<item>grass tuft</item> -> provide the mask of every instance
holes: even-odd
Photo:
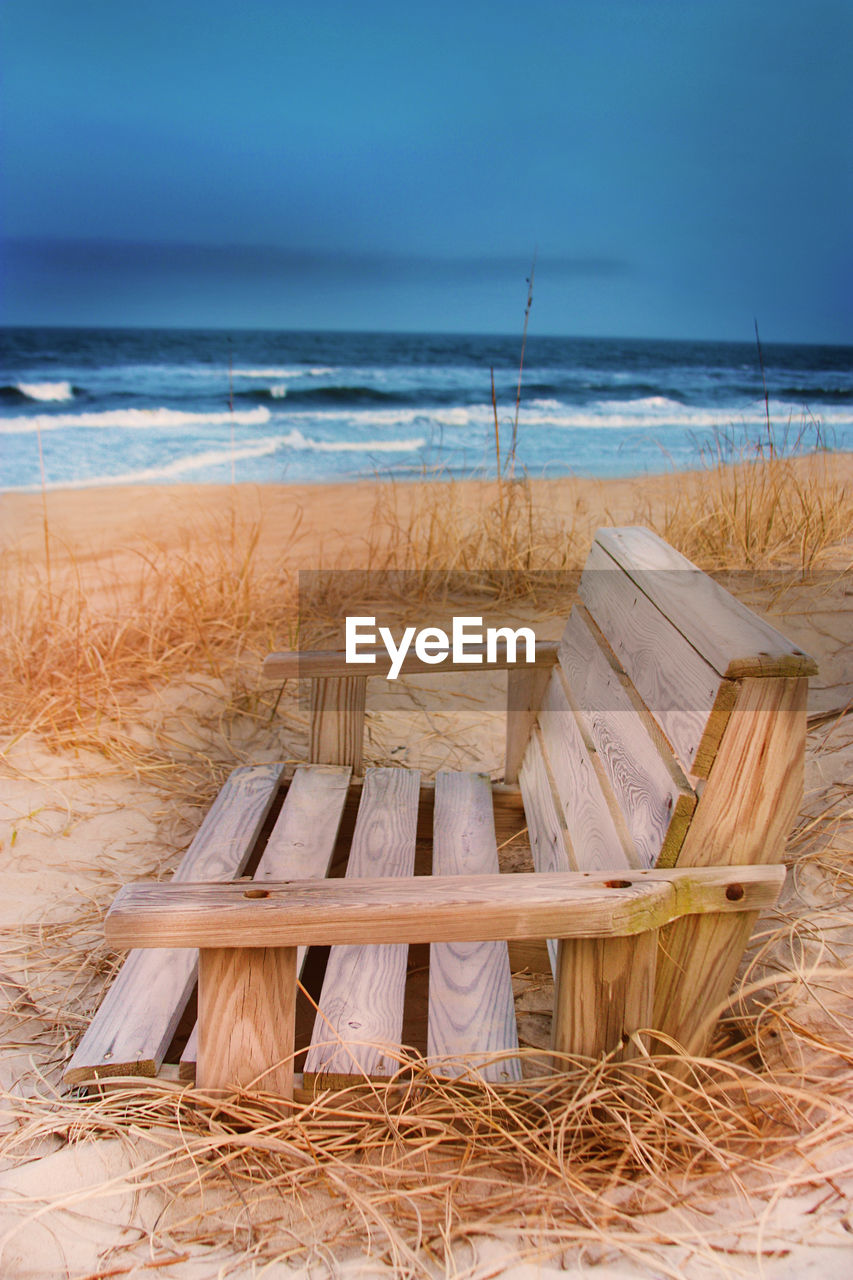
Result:
[[[798,452],[800,436],[775,435],[768,429],[767,439],[743,443],[732,433],[718,433],[704,452],[704,469],[667,504],[662,518],[655,522],[659,533],[704,569],[747,569],[796,566],[802,573],[822,566],[828,554],[849,541],[853,532],[853,486],[837,473],[833,455],[821,449],[803,458]]]

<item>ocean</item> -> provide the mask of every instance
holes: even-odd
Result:
[[[0,490],[35,490],[41,487],[40,441],[46,487],[81,488],[116,484],[261,482],[292,483],[443,476],[494,476],[497,464],[490,375],[493,369],[503,467],[507,463],[515,419],[521,339],[517,336],[79,329],[0,329]],[[853,449],[853,347],[763,345],[763,373],[756,343],[530,337],[526,346],[517,429],[516,474],[610,476],[656,473],[694,467],[719,453],[748,456],[767,442],[765,386],[775,447],[787,449]]]

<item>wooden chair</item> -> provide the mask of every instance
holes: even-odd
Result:
[[[555,1053],[629,1058],[640,1050],[639,1034],[663,1033],[694,1053],[704,1050],[760,911],[774,904],[785,873],[779,861],[802,796],[807,681],[815,662],[660,539],[641,527],[598,531],[561,642],[537,644],[535,663],[510,665],[505,654],[490,665],[509,668],[506,762],[503,784],[476,773],[440,772],[432,783],[410,769],[361,769],[366,676],[352,674],[341,653],[274,654],[264,664],[268,677],[312,679],[310,759],[287,783],[276,765],[235,771],[221,792],[171,883],[130,885],[120,892],[105,921],[111,943],[132,950],[64,1074],[70,1084],[121,1074],[177,1073],[207,1088],[251,1085],[289,1096],[294,1087],[296,981],[310,948],[330,947],[300,1086],[389,1078],[402,1062],[409,947],[430,944],[425,1049],[438,1074],[457,1076],[478,1066],[492,1082],[519,1080],[521,1073],[511,979],[513,965],[531,958],[531,940],[546,940],[555,980],[553,1043]],[[527,825],[533,871],[501,873],[497,843]],[[176,1067],[168,1052],[193,994],[198,965],[198,1022]],[[403,671],[448,671],[453,665],[426,666],[410,655]]]

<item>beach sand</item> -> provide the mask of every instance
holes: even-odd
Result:
[[[299,1234],[300,1211],[243,1189],[237,1207],[223,1190],[188,1186],[178,1201],[139,1171],[179,1142],[173,1129],[136,1130],[128,1123],[72,1128],[73,1105],[52,1102],[64,1066],[112,963],[99,941],[104,909],[122,883],[173,868],[199,823],[217,779],[238,763],[305,757],[306,717],[295,696],[285,699],[274,722],[244,693],[258,664],[250,654],[236,698],[227,674],[195,664],[129,694],[120,731],[49,734],[49,721],[4,730],[0,760],[0,914],[4,1041],[0,1062],[5,1150],[0,1161],[0,1273],[17,1277],[149,1275],[180,1278],[309,1274],[305,1261],[265,1263],[265,1223],[277,1214]],[[834,1279],[849,1276],[853,1254],[851,1126],[838,1123],[838,1141],[810,1150],[810,1171],[786,1145],[768,1148],[764,1175],[745,1171],[740,1195],[722,1178],[717,1195],[706,1177],[692,1214],[690,1179],[681,1181],[681,1202],[640,1222],[633,1247],[566,1233],[564,1249],[540,1255],[516,1232],[457,1244],[453,1266],[423,1259],[424,1274],[524,1279],[590,1271],[595,1277],[750,1275]],[[364,566],[367,550],[393,535],[375,523],[379,486],[154,487],[49,493],[47,501],[53,591],[78,589],[103,606],[117,582],[129,594],[153,553],[176,556],[199,541],[223,536],[229,520],[257,529],[259,575],[274,590],[277,572],[321,565]],[[750,583],[748,603],[820,660],[821,673],[811,691],[805,804],[795,849],[802,873],[784,905],[800,940],[799,964],[821,961],[849,979],[853,927],[848,892],[853,826],[850,808],[853,716],[839,715],[853,700],[851,542],[835,538],[823,549],[818,580],[796,585],[791,567]],[[501,721],[439,678],[437,719],[424,723],[417,682],[369,703],[369,762],[397,746],[398,758],[431,770],[446,764],[500,771]],[[671,475],[637,480],[535,482],[536,502],[571,527],[580,548],[599,524],[664,521],[693,486],[705,486],[708,477]],[[788,1025],[812,1028],[809,1035],[788,1034],[799,1078],[850,1114],[849,1051],[853,995],[839,977],[817,995],[799,985]],[[44,511],[41,494],[0,497],[0,545],[21,597],[44,590]],[[387,1247],[369,1256],[350,1242],[333,1263],[320,1246],[310,1255],[311,1275],[391,1275]],[[303,1213],[323,1221],[333,1242],[337,1217],[347,1216],[332,1191],[307,1195]],[[472,509],[488,504],[495,486],[458,485],[455,500]],[[853,455],[830,462],[834,478],[851,490]],[[417,500],[417,488],[395,487],[398,513]],[[444,732],[452,731],[459,748],[448,762]],[[559,634],[559,619],[551,618],[542,634]],[[204,1229],[185,1225],[203,1212]],[[847,1061],[833,1046],[847,1042]]]

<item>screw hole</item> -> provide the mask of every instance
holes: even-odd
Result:
[[[257,888],[245,889],[243,893],[244,898],[251,899],[259,899],[268,898],[270,895],[269,890]]]
[[[740,901],[744,896],[744,889],[742,885],[738,884],[732,884],[726,887],[726,898],[731,901]]]

